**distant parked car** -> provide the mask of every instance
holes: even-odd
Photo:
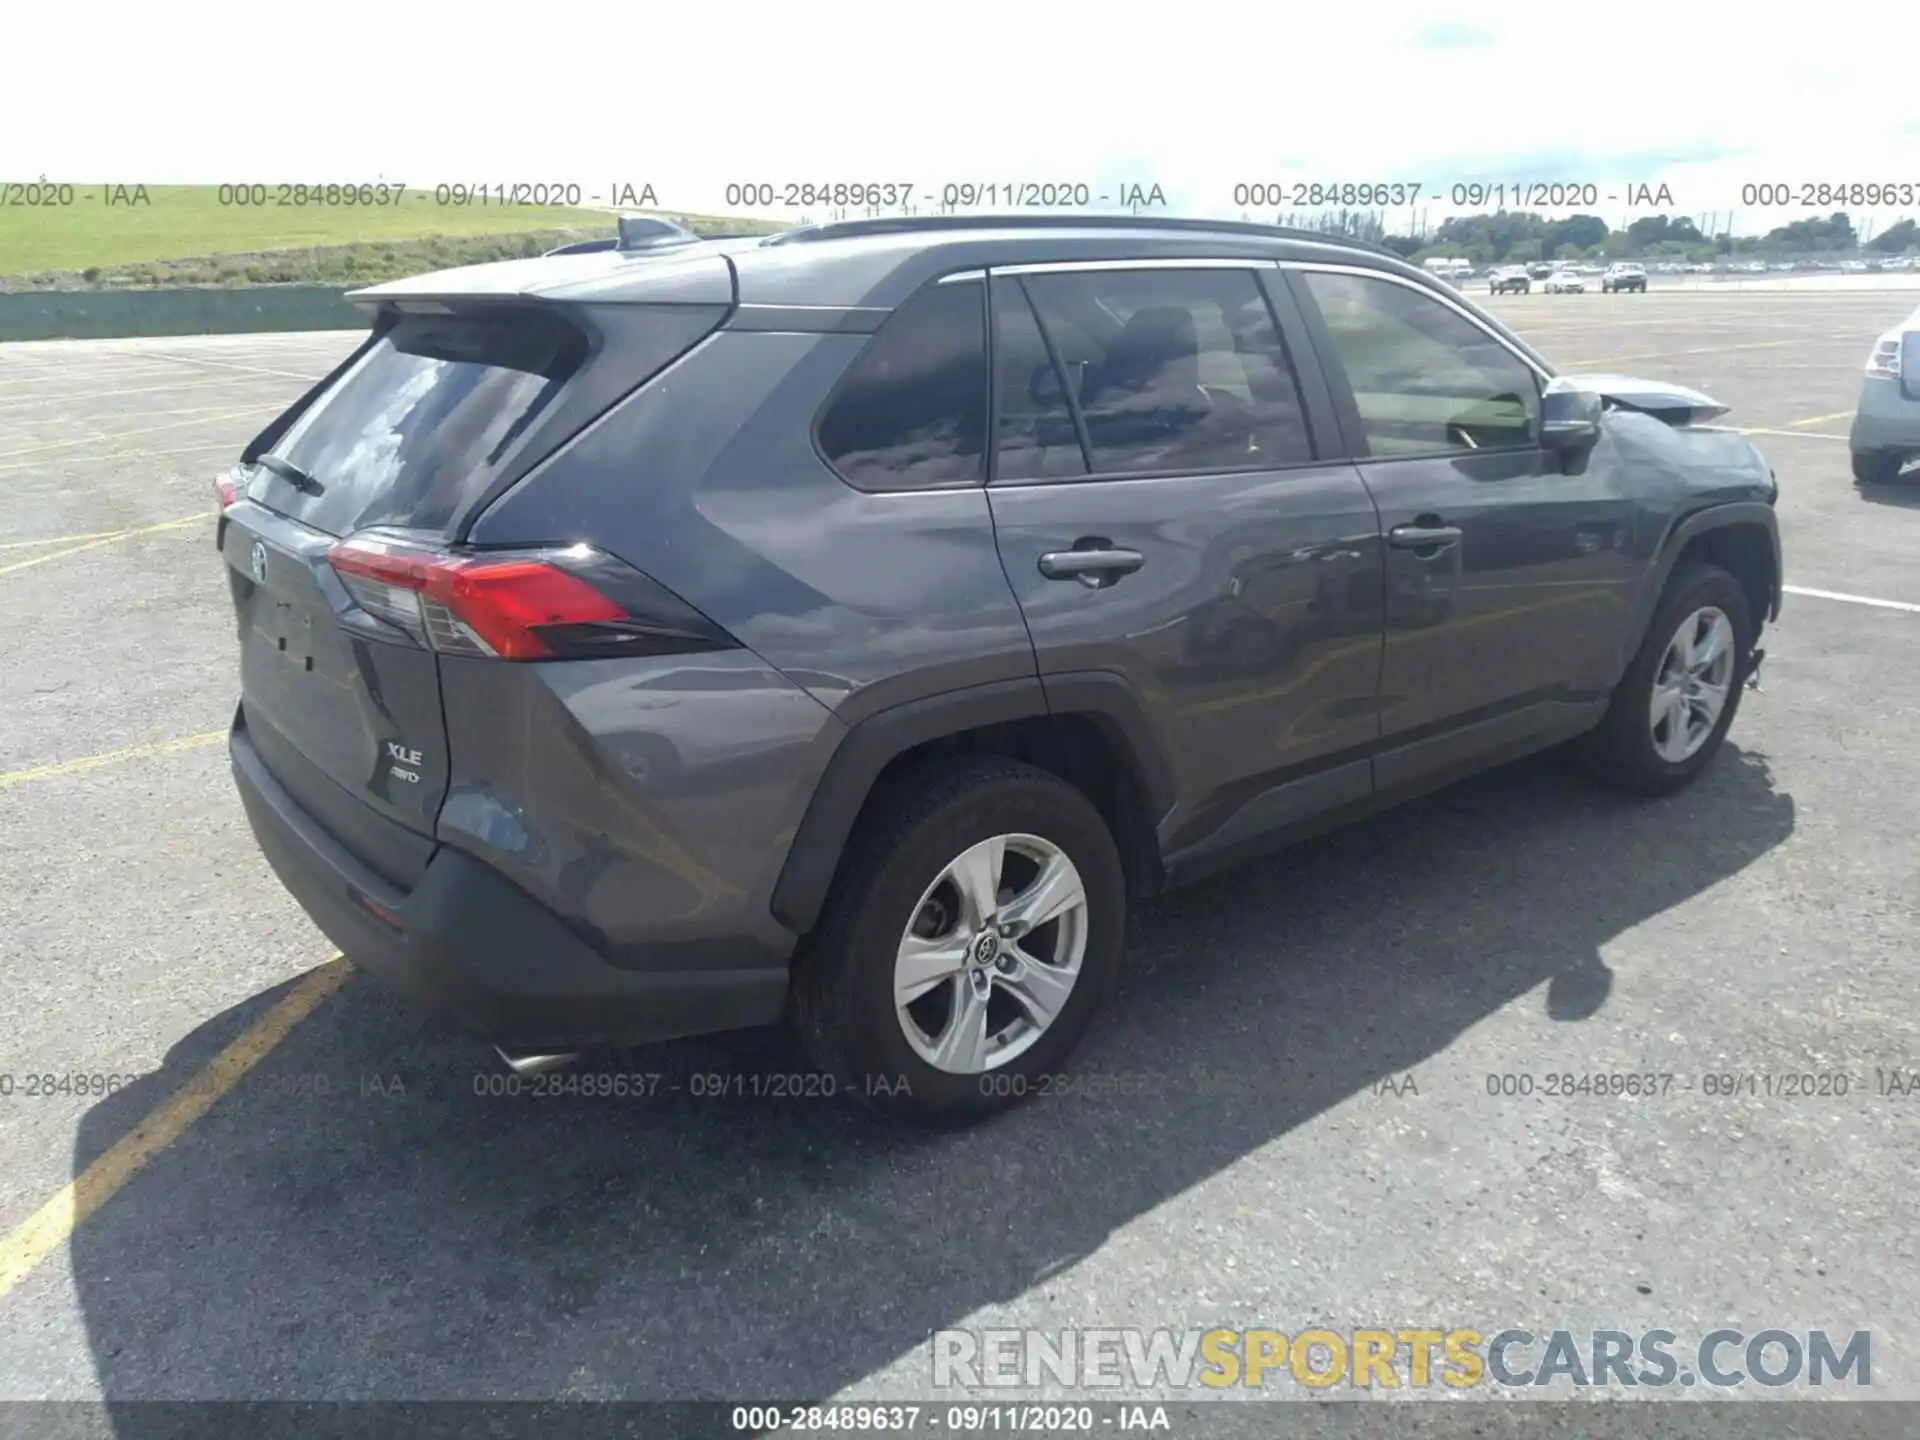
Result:
[[[1463,257],[1431,257],[1423,262],[1423,267],[1429,274],[1457,285],[1473,274],[1472,263]]]
[[[1852,471],[1860,484],[1886,484],[1895,481],[1907,461],[1920,456],[1920,309],[1916,309],[1904,322],[1878,337],[1867,361],[1861,392],[1849,435]]]
[[[1509,266],[1494,270],[1489,277],[1489,290],[1491,294],[1530,293],[1531,285],[1529,275],[1525,268],[1518,266]]]
[[[1644,266],[1636,263],[1617,263],[1608,267],[1602,279],[1602,293],[1618,293],[1630,291],[1643,294],[1647,286],[1647,274]]]
[[[1555,271],[1545,280],[1544,291],[1549,294],[1584,293],[1585,283],[1577,271],[1568,268]]]
[[[1530,279],[1543,280],[1555,273],[1557,267],[1549,262],[1537,262],[1527,267],[1527,273]]]

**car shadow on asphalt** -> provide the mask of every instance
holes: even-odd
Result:
[[[1114,1232],[1343,1101],[1432,1062],[1468,1027],[1517,1002],[1573,1027],[1608,1004],[1613,984],[1600,947],[1747,868],[1792,834],[1796,809],[1760,757],[1731,745],[1691,791],[1656,803],[1590,790],[1547,756],[1496,772],[1141,907],[1130,922],[1126,981],[1072,1069],[1079,1084],[960,1135],[910,1133],[839,1101],[782,1094],[800,1063],[775,1031],[662,1046],[596,1060],[586,1077],[659,1076],[650,1094],[501,1096],[503,1072],[485,1046],[437,1032],[356,976],[73,1236],[70,1259],[101,1392],[110,1399],[820,1398],[923,1350],[928,1333],[1026,1293],[1101,1248]],[[76,1173],[184,1083],[270,996],[216,1018],[177,1045],[161,1070],[96,1105],[81,1124]],[[147,1435],[141,1407],[120,1407],[118,1434]],[[1583,1055],[1580,1037],[1556,1028],[1559,1060]],[[1069,1307],[1070,1324],[1105,1323]]]
[[[1920,468],[1910,468],[1902,472],[1892,483],[1866,484],[1856,482],[1855,491],[1862,499],[1874,503],[1902,508],[1920,508]]]

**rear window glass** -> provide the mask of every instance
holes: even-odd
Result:
[[[273,505],[311,525],[336,534],[379,524],[439,529],[485,491],[519,442],[554,403],[586,355],[587,341],[579,330],[551,313],[525,311],[486,317],[421,316],[404,318],[295,421],[269,452],[304,471],[322,487],[317,494],[302,493],[283,481],[272,481]]]
[[[984,284],[972,281],[931,286],[905,303],[884,325],[853,365],[821,419],[817,433],[821,451],[843,479],[864,490],[910,490],[982,483],[984,470],[988,382]]]

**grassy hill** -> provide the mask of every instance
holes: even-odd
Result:
[[[608,211],[553,206],[437,203],[433,191],[407,191],[386,205],[277,205],[278,187],[266,186],[267,206],[221,204],[218,187],[146,187],[144,203],[108,203],[138,194],[130,187],[76,186],[71,205],[0,204],[0,290],[145,287],[157,285],[295,283],[365,284],[447,266],[537,254],[566,242],[614,233],[614,215]],[[771,223],[675,213],[666,216],[698,233],[778,229]]]

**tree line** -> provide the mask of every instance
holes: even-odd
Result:
[[[1613,229],[1599,216],[1584,213],[1551,219],[1535,212],[1504,211],[1450,217],[1429,233],[1392,234],[1379,211],[1331,211],[1308,216],[1280,216],[1279,223],[1372,241],[1414,261],[1436,256],[1457,256],[1481,265],[1556,260],[1668,259],[1699,263],[1727,257],[1782,258],[1818,255],[1897,254],[1920,250],[1920,224],[1910,217],[1889,226],[1863,242],[1846,212],[1795,220],[1757,236],[1704,235],[1692,219],[1661,214],[1637,218],[1624,229]]]

